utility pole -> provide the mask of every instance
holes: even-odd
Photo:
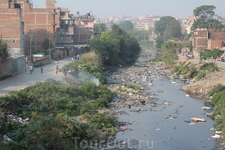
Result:
[[[30,37],[30,64],[31,62],[32,56],[31,58],[32,52],[32,34]]]
[[[48,48],[49,52],[49,57],[51,63],[51,59],[50,46],[50,34],[49,36],[49,50]]]

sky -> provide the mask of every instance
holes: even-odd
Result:
[[[101,19],[108,18],[111,16],[140,16],[147,15],[166,16],[170,16],[174,17],[183,18],[193,14],[193,10],[197,7],[204,5],[214,5],[216,8],[214,13],[221,16],[225,16],[225,0],[56,0],[56,7],[65,7],[70,9],[70,14],[75,14],[79,11],[80,15],[83,15],[89,13],[96,16]],[[45,8],[45,0],[32,0],[34,8]]]

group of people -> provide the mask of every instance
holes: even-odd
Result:
[[[78,55],[74,55],[74,57],[71,57],[72,62],[75,60],[79,60],[80,59],[79,56],[80,58],[79,53]]]

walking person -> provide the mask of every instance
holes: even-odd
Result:
[[[79,53],[77,56],[77,60],[79,60]]]
[[[73,57],[71,57],[71,61],[73,62]]]
[[[74,60],[76,60],[76,55],[74,55]]]
[[[32,74],[33,68],[33,66],[31,64],[29,69],[30,73],[31,74]]]
[[[43,74],[43,67],[41,67],[41,74]]]
[[[56,66],[56,74],[58,74],[58,63]]]

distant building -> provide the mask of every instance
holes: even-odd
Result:
[[[196,29],[193,34],[192,37],[192,41],[193,51],[198,53],[199,52],[206,49],[211,49],[224,47],[225,41],[225,31],[219,31],[214,28],[216,27],[212,27],[212,26],[207,29]]]

